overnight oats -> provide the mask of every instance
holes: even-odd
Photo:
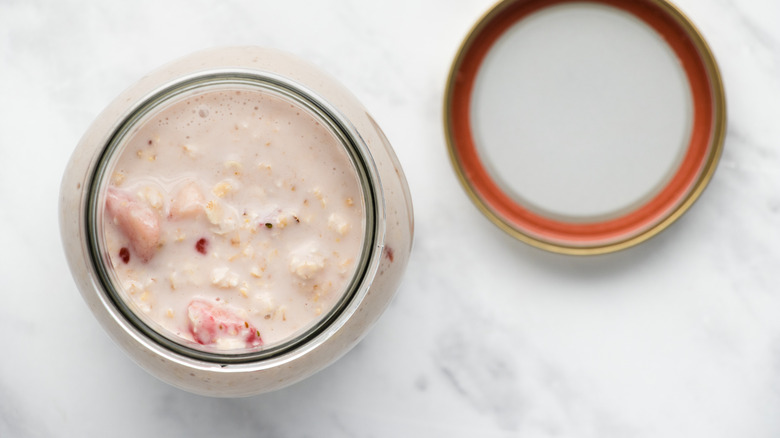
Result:
[[[227,89],[196,92],[148,116],[128,139],[112,170],[106,195],[105,242],[122,299],[151,324],[175,340],[217,350],[256,349],[280,344],[312,326],[330,312],[342,297],[359,261],[365,232],[363,195],[356,171],[339,139],[309,112],[283,98],[264,91]]]
[[[286,54],[257,48],[229,48],[197,53],[158,70],[125,92],[101,114],[79,144],[62,181],[60,219],[64,246],[73,275],[88,305],[110,335],[135,360],[154,375],[185,390],[208,395],[237,396],[256,394],[289,385],[323,368],[354,346],[381,314],[396,290],[411,248],[413,220],[409,193],[403,174],[386,138],[355,98],[325,74]]]

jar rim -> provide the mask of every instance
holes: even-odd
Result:
[[[299,349],[303,346],[322,343],[346,320],[365,295],[378,268],[379,257],[384,240],[384,201],[381,195],[381,185],[373,158],[366,144],[350,121],[325,99],[299,83],[270,72],[232,68],[203,71],[178,78],[163,85],[136,101],[110,130],[87,181],[85,210],[88,258],[104,303],[114,308],[114,317],[123,318],[125,330],[132,330],[159,348],[183,357],[211,363],[226,364],[252,363],[278,358]],[[197,349],[180,342],[151,326],[130,307],[116,287],[109,259],[104,250],[102,226],[105,189],[114,158],[121,154],[125,141],[150,113],[165,106],[186,93],[204,90],[213,86],[254,88],[259,91],[268,92],[298,105],[307,110],[326,126],[344,148],[357,176],[364,204],[364,234],[360,254],[352,275],[334,306],[307,328],[270,347],[235,352]]]

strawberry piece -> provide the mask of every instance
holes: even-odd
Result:
[[[122,233],[129,239],[131,248],[143,262],[147,262],[154,256],[160,240],[160,225],[158,215],[150,206],[136,199],[128,193],[114,188],[109,188],[107,192],[106,205],[106,210],[116,221]]]
[[[188,306],[189,329],[195,341],[203,345],[215,344],[219,341],[238,342],[243,342],[247,349],[264,345],[260,333],[253,325],[242,319],[226,307],[217,305],[203,299],[195,299]]]

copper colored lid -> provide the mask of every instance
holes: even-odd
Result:
[[[613,214],[596,217],[577,217],[551,213],[535,206],[508,190],[485,159],[484,148],[475,132],[474,109],[477,78],[488,54],[511,29],[531,16],[554,8],[581,7],[586,3],[567,0],[506,0],[497,4],[478,21],[462,44],[451,68],[446,90],[444,108],[445,129],[452,163],[465,189],[478,208],[492,221],[506,232],[527,243],[549,251],[580,255],[606,253],[623,249],[644,241],[666,228],[686,211],[701,193],[712,176],[722,149],[726,115],[724,95],[718,67],[705,41],[689,20],[671,4],[663,0],[593,0],[585,7],[613,8],[623,15],[629,14],[660,36],[658,44],[666,44],[680,64],[680,83],[687,82],[690,120],[685,135],[679,143],[679,157],[657,188],[639,201]],[[525,143],[511,143],[517,156],[523,157]],[[517,121],[519,125],[546,123],[532,118]],[[517,77],[517,81],[531,81],[540,79]],[[532,44],[544,41],[534,40]]]

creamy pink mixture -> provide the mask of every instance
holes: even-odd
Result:
[[[246,89],[212,90],[189,96],[151,115],[132,133],[115,165],[106,194],[105,244],[124,299],[139,315],[169,337],[202,345],[204,349],[231,350],[252,349],[287,341],[319,320],[338,302],[353,274],[361,251],[365,227],[363,198],[356,172],[339,140],[304,109],[272,93]]]

